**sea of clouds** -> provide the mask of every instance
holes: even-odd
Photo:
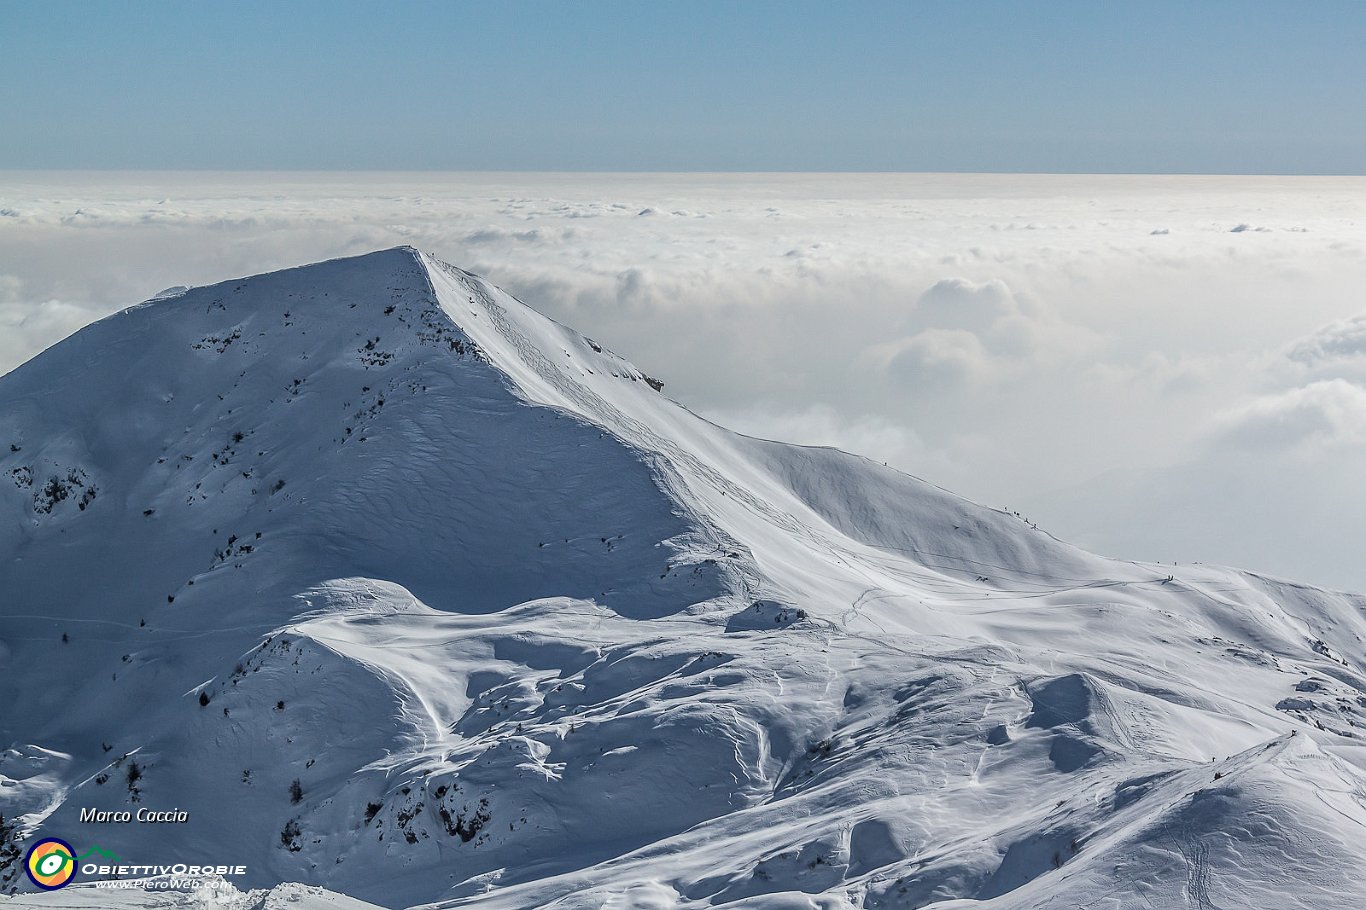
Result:
[[[1350,178],[890,175],[196,174],[0,173],[0,373],[9,370],[73,330],[169,286],[206,283],[398,244],[411,244],[479,274],[623,354],[668,384],[666,392],[696,411],[743,432],[809,444],[836,445],[891,464],[990,505],[1011,507],[1061,537],[1107,554],[1150,560],[1220,562],[1366,592],[1366,179]]]

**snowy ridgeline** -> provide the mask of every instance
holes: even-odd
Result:
[[[83,330],[0,380],[0,883],[26,891],[21,852],[38,836],[55,836],[144,862],[217,861],[248,866],[237,888],[277,890],[210,897],[73,887],[0,906],[447,907],[1019,908],[1366,907],[1366,599],[1219,568],[1158,566],[1099,559],[1022,522],[855,456],[740,437],[691,415],[632,365],[463,271],[404,248],[161,296]],[[180,824],[81,824],[80,812],[138,810],[187,812]]]

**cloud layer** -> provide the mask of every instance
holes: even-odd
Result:
[[[1336,540],[1365,538],[1366,486],[1361,470],[1366,372],[1366,180],[1326,178],[1188,178],[1020,176],[774,175],[0,174],[0,371],[9,369],[81,325],[174,284],[198,284],[406,242],[481,274],[638,362],[683,403],[741,431],[858,450],[991,505],[1020,507],[1053,532],[1104,551],[1136,558],[1221,561],[1366,590],[1366,561],[1333,555]]]

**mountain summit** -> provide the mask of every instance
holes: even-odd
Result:
[[[1365,599],[1222,568],[1162,566],[1097,558],[1023,522],[857,456],[742,437],[692,415],[634,365],[470,274],[406,247],[163,295],[91,325],[0,379],[0,817],[0,885],[24,889],[22,850],[41,835],[98,845],[128,861],[245,864],[244,888],[306,882],[389,907],[553,908],[642,907],[824,908],[1251,907],[1358,908],[1366,904]],[[171,824],[82,823],[82,812],[183,811]]]

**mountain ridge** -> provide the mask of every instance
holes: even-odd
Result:
[[[1203,906],[1277,898],[1284,906],[1355,907],[1366,893],[1335,867],[1365,858],[1350,825],[1366,824],[1359,739],[1366,730],[1366,599],[1210,566],[1167,567],[1093,557],[1023,522],[856,455],[741,437],[690,413],[626,360],[466,272],[405,247],[159,296],[92,325],[0,379],[0,553],[8,596],[0,616],[0,699],[19,708],[0,716],[0,840],[17,848],[39,834],[76,835],[78,810],[177,805],[192,817],[180,832],[100,830],[99,843],[122,856],[171,861],[186,847],[249,866],[244,888],[301,880],[389,907],[851,907],[1060,906],[1106,893],[1120,906]],[[1296,897],[1281,893],[1286,855],[1305,868]],[[0,860],[0,887],[22,883],[13,857]],[[1229,812],[1266,821],[1230,837]]]

